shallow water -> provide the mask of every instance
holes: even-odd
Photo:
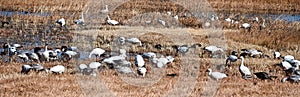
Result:
[[[247,14],[244,16],[249,17],[261,16],[265,18],[269,18],[275,20],[284,20],[288,22],[293,22],[297,21],[300,22],[300,14]]]
[[[247,14],[244,16],[248,17],[261,16],[265,18],[270,18],[274,20],[284,20],[289,22],[293,22],[296,21],[300,22],[300,14]],[[0,11],[0,16],[6,16],[21,15],[25,15],[40,16],[51,16],[54,14],[45,12],[41,13],[40,12],[38,13],[22,12],[21,12],[5,11]],[[60,15],[65,16],[73,16],[72,14],[68,13],[60,13]]]
[[[39,16],[50,16],[53,14],[49,13],[35,13],[25,12],[21,12],[7,11],[0,11],[0,16],[7,16],[20,15],[26,15]]]

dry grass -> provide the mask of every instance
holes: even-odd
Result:
[[[28,75],[21,75],[20,72],[22,63],[6,63],[1,61],[0,66],[0,96],[10,97],[11,96],[68,96],[72,97],[91,96],[111,96],[111,94],[123,97],[130,96],[159,97],[173,92],[173,96],[183,95],[187,93],[176,92],[176,88],[190,89],[190,96],[194,97],[205,96],[289,96],[299,96],[298,85],[289,83],[281,83],[280,80],[284,74],[278,66],[274,66],[281,61],[266,58],[260,59],[246,59],[245,64],[254,72],[276,70],[273,74],[280,77],[272,81],[262,81],[257,79],[251,80],[243,80],[238,72],[239,61],[231,65],[233,69],[225,69],[224,72],[230,76],[217,83],[209,78],[206,72],[207,68],[214,68],[218,62],[225,63],[224,59],[219,60],[207,58],[198,58],[198,52],[188,57],[194,60],[189,63],[185,63],[184,58],[176,58],[176,62],[168,65],[164,72],[157,75],[155,67],[147,67],[150,72],[143,78],[130,75],[122,75],[113,70],[107,69],[99,73],[96,77],[84,76],[76,72],[76,65],[81,61],[73,61],[68,63],[42,63],[47,68],[58,64],[62,64],[69,69],[64,75],[53,75],[42,72],[38,74],[32,72]],[[112,43],[118,36],[135,37],[139,37],[145,44],[148,48],[132,46],[132,48],[125,48],[131,52],[142,52],[151,51],[160,52],[166,54],[174,55],[174,50],[170,46],[177,44],[185,44],[200,43],[204,46],[210,45],[211,38],[219,38],[223,35],[214,37],[211,31],[206,29],[201,29],[202,24],[207,18],[202,18],[197,21],[195,17],[179,18],[179,22],[183,25],[177,25],[173,28],[165,29],[160,26],[148,27],[133,27],[119,26],[113,27],[105,25],[100,26],[96,23],[105,24],[106,14],[99,14],[99,9],[103,9],[105,4],[113,5],[110,1],[96,2],[87,2],[87,0],[48,0],[44,1],[26,0],[26,2],[17,0],[0,0],[0,9],[4,11],[22,11],[34,13],[52,13],[52,16],[15,15],[8,17],[0,16],[1,26],[3,26],[0,31],[1,42],[35,42],[34,39],[38,37],[38,41],[54,43],[53,47],[63,44],[78,46],[84,52],[88,52],[95,47],[100,47],[105,49],[114,51],[119,47]],[[281,50],[283,55],[292,54],[299,60],[299,23],[295,22],[291,23],[279,20],[273,21],[270,19],[266,19],[266,28],[262,30],[257,29],[259,24],[256,24],[250,32],[245,31],[239,28],[240,25],[232,25],[224,21],[220,21],[218,27],[222,26],[226,41],[228,52],[232,50],[238,50],[242,48],[255,48],[263,51],[270,56],[274,50]],[[168,10],[181,16],[187,11],[195,9],[185,8],[179,4],[175,4],[168,0],[160,1],[162,0],[132,0],[119,6],[111,7],[115,11],[108,13],[114,19],[119,20],[122,24],[135,26],[136,25],[142,25],[143,19],[160,18],[165,18],[173,24],[178,24],[164,14],[158,14],[159,12],[164,13]],[[235,17],[239,15],[241,22],[248,22],[252,20],[245,17],[242,13],[299,13],[299,0],[244,0],[240,1],[232,0],[210,0],[208,1],[215,10],[221,12],[229,12],[229,17]],[[73,20],[78,19],[81,12],[85,11],[89,8],[87,14],[102,15],[97,21],[88,20],[93,26],[82,27],[89,30],[77,30],[78,26],[72,24]],[[60,27],[53,22],[61,17],[61,12],[70,16],[62,16],[67,19],[67,30],[60,30]],[[179,79],[186,76],[179,71],[182,70],[191,74],[196,80],[187,81]],[[147,82],[153,78],[160,79],[153,81],[156,83],[144,87],[138,86],[146,84],[141,82]],[[157,44],[161,44],[167,48],[160,51],[152,47]],[[191,66],[197,66],[192,70],[185,70],[181,68]],[[224,20],[228,16],[219,13],[220,20]],[[164,75],[174,73],[180,76],[171,77]],[[93,3],[98,6],[85,7],[88,3]],[[208,9],[203,9],[200,11],[211,11]],[[157,14],[155,17],[149,17],[150,15]],[[132,83],[126,82],[127,80],[133,81]],[[186,28],[178,28],[178,26],[182,27],[186,26]],[[183,87],[190,85],[194,87]],[[113,45],[116,48],[109,48]],[[158,25],[157,22],[152,25]],[[132,79],[123,79],[128,77]],[[198,48],[196,51],[201,52]],[[263,17],[257,16],[261,19]],[[235,12],[236,14],[230,13]]]
[[[272,13],[279,14],[286,13],[290,13],[294,14],[295,13],[299,13],[300,9],[299,11],[300,5],[299,7],[300,2],[297,0],[238,0],[240,1],[232,0],[208,0],[215,11],[220,12],[224,12],[243,13]]]

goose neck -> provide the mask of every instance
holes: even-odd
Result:
[[[211,75],[212,71],[211,69],[207,70],[210,72],[207,74]]]
[[[107,15],[108,20],[110,20],[112,19],[108,16],[110,15]]]
[[[244,66],[244,58],[241,58],[242,62],[241,63],[242,66]]]
[[[45,51],[48,51],[48,46],[46,44],[45,49]]]
[[[82,21],[84,21],[84,18],[83,13],[82,11],[81,16]]]

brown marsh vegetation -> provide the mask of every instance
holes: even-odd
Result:
[[[145,38],[141,41],[149,40],[153,43],[172,44],[171,40],[170,33],[182,30],[189,31],[191,36],[196,43],[200,43],[204,46],[209,45],[209,31],[202,28],[205,19],[198,20],[194,17],[184,18],[182,17],[185,11],[191,10],[167,0],[131,0],[113,8],[113,12],[107,13],[114,16],[110,18],[120,21],[124,25],[132,23],[131,18],[137,15],[145,13],[154,12],[164,13],[170,11],[179,15],[179,22],[184,25],[184,28],[167,29],[159,28],[151,31],[147,31],[142,27],[122,28],[122,26],[112,27],[105,24],[106,17],[100,17],[98,21],[89,21],[98,25],[91,25],[80,28],[72,22],[80,17],[81,12],[87,10],[97,12],[101,9],[103,9],[105,4],[110,4],[108,1],[98,2],[91,0],[4,0],[0,0],[0,9],[3,11],[9,11],[37,13],[51,13],[51,16],[25,15],[0,16],[1,27],[0,32],[1,44],[6,41],[11,42],[22,43],[25,41],[32,42],[36,39],[43,42],[54,43],[58,45],[70,43],[69,45],[84,43],[87,41],[75,40],[82,36],[87,36],[83,39],[90,39],[89,43],[96,47],[104,47],[102,38],[123,35],[118,33],[124,32],[129,33],[133,31],[138,32],[139,38]],[[108,95],[108,93],[98,92],[96,86],[102,85],[110,90],[117,96],[137,96],[156,97],[166,95],[166,91],[170,91],[175,88],[179,80],[178,76],[173,77],[163,76],[156,84],[146,87],[141,87],[128,84],[121,79],[119,74],[113,70],[107,69],[99,73],[96,78],[81,75],[80,73],[75,73],[78,62],[73,60],[68,63],[57,62],[51,63],[42,63],[46,67],[50,67],[58,64],[62,64],[68,68],[67,72],[61,75],[57,75],[47,74],[43,72],[37,74],[32,72],[28,75],[21,75],[20,72],[22,63],[16,62],[8,63],[0,61],[0,96],[49,96],[53,97],[62,96],[79,97],[83,96]],[[246,18],[245,13],[282,14],[300,14],[300,0],[208,0],[208,2],[219,17],[219,22],[225,35],[228,50],[238,50],[244,48],[252,48],[259,49],[271,56],[273,51],[280,50],[284,56],[288,54],[294,55],[298,59],[300,58],[299,53],[300,44],[299,37],[300,26],[299,22],[289,22],[281,20],[275,20],[266,18],[266,28],[259,30],[260,21],[249,31],[240,28],[241,25],[229,24],[223,20],[228,17],[238,17],[241,23],[246,22],[252,22],[251,18]],[[246,59],[245,63],[253,72],[262,71],[278,70],[273,74],[280,77],[272,81],[262,81],[257,79],[251,80],[245,80],[241,79],[237,69],[228,70],[224,71],[230,76],[220,82],[217,91],[214,96],[299,96],[299,84],[281,83],[280,80],[284,74],[279,67],[274,65],[281,61],[264,58],[262,59]],[[199,65],[197,79],[191,92],[190,96],[194,97],[205,96],[213,96],[207,90],[211,81],[205,70],[216,64],[212,64],[213,59],[207,58],[200,58],[193,56],[200,63],[194,63]],[[174,73],[178,74],[182,66],[178,57],[175,62],[167,66],[165,74]],[[67,29],[60,29],[59,25],[55,24],[55,20],[60,19],[63,12],[67,21]],[[233,64],[232,68],[238,68],[240,60]],[[87,31],[84,33],[75,33],[79,30]],[[86,6],[92,3],[100,6]],[[99,84],[93,86],[97,82],[103,82]],[[257,16],[261,19],[263,16]]]

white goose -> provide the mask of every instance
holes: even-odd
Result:
[[[295,57],[291,55],[288,55],[284,56],[284,61],[286,61],[290,63],[292,63],[295,58],[293,58]]]
[[[41,72],[39,71],[45,70],[44,66],[43,66],[40,64],[32,64],[31,67],[37,72]]]
[[[50,54],[53,54],[55,52],[51,50],[48,50],[48,45],[46,45],[45,48],[44,52],[42,52],[42,54],[46,60],[48,62],[50,59]]]
[[[241,27],[246,29],[251,27],[251,24],[247,23],[243,23],[241,26]]]
[[[280,52],[276,51],[272,54],[274,55],[274,59],[280,59],[281,57],[281,56]]]
[[[229,18],[226,18],[225,21],[229,22],[233,21]]]
[[[89,59],[90,57],[91,59],[94,54],[96,57],[96,59],[101,56],[101,55],[105,53],[105,50],[104,50],[100,48],[96,48],[92,50],[89,55]]]
[[[61,65],[57,65],[53,67],[48,70],[50,71],[46,70],[47,74],[49,71],[57,74],[59,73],[60,74],[64,73],[65,69],[65,67]]]
[[[75,20],[74,21],[75,25],[76,24],[86,25],[84,23],[85,21],[84,20],[83,11],[81,14],[81,19]]]
[[[242,61],[240,66],[239,69],[240,72],[245,80],[247,78],[252,78],[252,75],[250,69],[244,65],[244,57],[242,56],[240,57]]]
[[[175,14],[174,19],[178,20],[179,18],[177,14],[176,16]]]
[[[282,63],[281,61],[281,66],[282,66],[284,70],[288,70],[288,69],[292,68],[292,66],[289,62],[285,61],[283,61]]]
[[[107,19],[107,23],[111,25],[115,25],[119,24],[119,22],[115,20],[113,20],[108,16],[110,15],[107,15],[108,21]]]
[[[145,52],[144,54],[143,52],[143,57],[150,58],[155,58],[156,57],[156,53],[152,52]]]
[[[158,22],[164,26],[166,26],[166,22],[161,19],[158,19]]]
[[[227,74],[226,74],[219,72],[212,72],[212,68],[211,70],[210,68],[206,71],[210,73],[207,74],[212,78],[218,81],[219,80],[220,80],[224,78],[228,77]]]
[[[98,69],[101,65],[101,63],[97,62],[92,62],[89,64],[89,68],[94,69]]]
[[[143,77],[145,77],[145,75],[147,71],[148,70],[144,67],[138,67],[138,73],[142,74]]]
[[[145,62],[142,56],[140,55],[136,55],[135,60],[135,65],[138,67],[144,67],[145,66]]]
[[[22,68],[21,73],[24,74],[28,74],[32,68],[30,65],[22,65]]]
[[[109,12],[108,7],[108,5],[105,5],[105,9],[101,10],[101,13],[108,13]]]
[[[142,46],[142,42],[137,38],[130,38],[126,40],[128,42],[134,44],[139,44],[139,46]]]
[[[62,19],[59,19],[55,22],[57,23],[61,25],[61,26],[65,26],[66,22],[64,18],[60,18]]]
[[[252,25],[248,23],[243,23],[241,26],[241,28],[248,29],[248,32],[250,32],[251,28]]]
[[[84,68],[85,69],[89,67],[85,64],[80,64],[78,67],[81,73],[82,71],[83,73]]]
[[[119,36],[118,41],[121,45],[124,45],[126,40],[126,38],[124,37],[120,37]]]

